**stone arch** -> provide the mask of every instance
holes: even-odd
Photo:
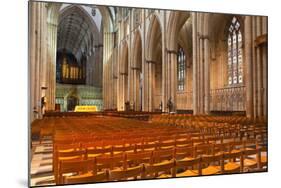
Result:
[[[169,33],[169,35],[167,37],[167,46],[169,50],[176,50],[177,48],[177,40],[178,34],[180,31],[180,30],[190,16],[190,14],[189,12],[179,11],[175,11],[171,12],[168,20],[167,29],[167,33]]]
[[[192,93],[193,87],[193,79],[192,58],[192,25],[191,16],[190,12],[180,11],[174,11],[169,14],[167,25],[167,33],[169,33],[166,38],[167,54],[167,60],[169,64],[167,64],[167,75],[168,79],[167,88],[167,95],[166,100],[171,99],[173,106],[172,111],[183,110],[192,110],[193,97]],[[185,54],[186,59],[185,64],[185,68],[184,87],[178,92],[178,54],[179,46],[182,47]]]
[[[147,79],[146,83],[148,83],[146,88],[145,90],[146,96],[144,100],[148,100],[146,102],[145,110],[152,111],[159,110],[161,105],[163,94],[162,86],[163,84],[162,75],[163,55],[162,57],[163,49],[163,34],[161,28],[160,22],[154,14],[151,19],[151,22],[148,28],[146,48],[146,60],[145,58],[146,63],[145,64],[147,76],[145,76],[145,79]]]
[[[211,52],[210,54],[212,63],[210,65],[210,89],[221,88],[225,87],[227,84],[227,44],[228,28],[231,21],[233,17],[234,16],[240,21],[241,26],[241,30],[243,39],[244,39],[243,24],[243,18],[242,16],[233,15],[213,14],[207,14],[209,15],[205,15],[204,19],[203,35],[208,36],[210,43]],[[220,70],[220,72],[215,74],[214,70]],[[222,76],[218,77],[216,76],[217,74]]]
[[[120,66],[121,70],[120,68],[121,73],[128,73],[128,67],[129,69],[128,64],[128,42],[125,40],[122,45],[122,49],[121,64],[120,63],[121,68]]]
[[[48,38],[47,61],[49,68],[50,75],[47,79],[50,80],[47,85],[48,89],[46,96],[48,98],[48,102],[47,106],[49,106],[48,110],[55,110],[55,92],[56,84],[55,80],[56,76],[55,71],[56,54],[57,48],[57,29],[59,18],[61,6],[64,4],[60,3],[47,3],[47,18],[48,30],[47,32]],[[102,20],[101,33],[103,33],[103,38],[97,46],[98,48],[103,47],[101,51],[102,55],[102,60],[103,64],[102,68],[103,70],[106,63],[111,60],[112,53],[111,49],[113,48],[113,43],[108,41],[108,32],[110,35],[113,31],[113,21],[110,15],[109,11],[110,11],[108,7],[101,6],[97,6],[102,16]],[[104,80],[104,74],[102,74],[102,78],[99,78]],[[104,81],[103,88],[104,88],[106,84]],[[103,98],[105,101],[105,96]]]
[[[143,61],[139,62],[136,60],[138,60],[138,56],[142,54],[141,52],[139,55],[139,49],[142,52],[143,47],[142,46],[143,42],[142,44],[142,40],[141,35],[139,30],[137,30],[134,35],[133,44],[134,47],[133,52],[133,66],[136,67],[140,67],[141,69],[141,64],[138,64],[142,62]]]
[[[150,23],[148,29],[148,31],[146,35],[146,49],[145,53],[146,55],[146,59],[150,59],[149,60],[153,59],[152,54],[153,50],[153,46],[155,46],[154,42],[155,40],[155,36],[157,36],[157,32],[162,34],[163,32],[163,27],[162,27],[160,19],[158,15],[154,13],[150,19]],[[161,39],[161,41],[163,44],[162,40],[162,36]]]

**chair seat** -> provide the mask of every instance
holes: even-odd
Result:
[[[177,147],[185,147],[189,146],[189,144],[177,144]]]
[[[185,161],[194,160],[194,158],[190,157],[186,157],[182,159],[181,160],[181,161]]]
[[[168,160],[164,160],[160,162],[154,164],[154,166],[159,166],[164,165],[170,163],[170,161]]]
[[[114,151],[113,154],[116,155],[123,153],[122,151]]]
[[[100,154],[88,154],[88,158],[94,158],[102,155]]]
[[[211,175],[220,173],[220,167],[218,166],[209,166],[206,168],[202,169],[202,175]]]
[[[161,174],[161,175],[156,178],[162,179],[160,178],[171,178],[172,176],[173,175],[165,174]]]
[[[82,157],[78,156],[72,156],[68,157],[60,157],[57,159],[62,160],[72,160],[79,159]]]
[[[245,167],[254,168],[257,166],[257,161],[254,159],[244,159],[244,165]]]
[[[224,165],[224,173],[229,173],[240,172],[240,165],[238,163],[232,162],[228,162],[228,163]]]
[[[175,146],[167,146],[163,147],[162,145],[161,149],[170,149],[174,147]]]
[[[134,153],[136,151],[134,150],[127,150],[126,153]]]
[[[198,170],[187,170],[181,173],[176,174],[176,177],[181,177],[194,176],[198,176],[199,175]]]
[[[242,151],[238,149],[234,149],[230,151],[232,152],[230,153],[238,153]]]
[[[77,175],[71,175],[67,177],[73,179],[78,178],[76,179],[80,178],[92,176],[94,174],[92,172],[88,172],[86,173],[85,173]]]
[[[86,182],[81,182],[81,179],[84,178],[92,177],[94,174],[92,172],[87,172],[87,173],[71,176],[69,176],[67,177],[68,181],[75,182],[84,183]],[[99,175],[103,174],[103,172],[99,172],[95,175]],[[93,182],[98,182],[102,180],[98,180],[94,181],[93,179]]]
[[[155,150],[154,146],[153,148],[145,148],[144,151],[154,151]]]

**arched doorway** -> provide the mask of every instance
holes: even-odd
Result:
[[[79,104],[79,99],[75,96],[69,96],[67,99],[67,111],[74,111],[75,110],[75,106]]]

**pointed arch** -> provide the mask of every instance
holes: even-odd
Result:
[[[177,46],[178,46],[177,42],[177,38],[180,31],[183,26],[187,20],[190,16],[190,13],[188,12],[178,11],[175,11],[171,12],[168,20],[167,29],[167,33],[169,33],[169,35],[167,35],[167,46],[169,50],[177,50]]]
[[[140,54],[141,58],[142,58],[142,49],[143,49],[142,45],[143,45],[141,36],[140,31],[141,30],[137,30],[134,35],[133,44],[134,48],[133,49],[133,59],[132,57],[134,67],[142,68],[141,67],[141,63],[139,66],[138,62],[138,58]]]
[[[153,53],[152,53],[155,49],[156,45],[157,45],[155,41],[157,41],[157,37],[162,36],[163,30],[160,23],[161,23],[159,17],[155,14],[153,14],[150,20],[150,25],[149,25],[147,34],[146,39],[146,49],[145,55],[146,53],[146,59],[150,60],[154,60],[152,59],[156,57],[152,57],[153,55]],[[160,39],[162,42],[162,37]]]

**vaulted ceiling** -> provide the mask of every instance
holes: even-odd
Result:
[[[101,36],[99,31],[94,21],[88,13],[83,7],[79,6],[71,6],[64,8],[61,12],[59,19],[57,39],[57,50],[65,49],[72,52],[78,59],[83,54],[91,54],[93,51],[94,43],[98,40],[97,38]]]

